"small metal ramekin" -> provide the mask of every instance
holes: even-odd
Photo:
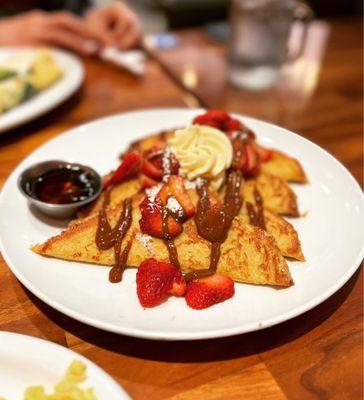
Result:
[[[27,198],[28,202],[34,206],[43,213],[51,217],[60,219],[63,218],[68,218],[74,215],[77,209],[95,200],[100,194],[102,190],[102,178],[97,172],[90,167],[75,163],[72,163],[60,160],[52,160],[48,161],[42,162],[33,165],[22,172],[17,181],[18,187],[21,193]],[[68,166],[73,166],[78,167],[84,171],[92,174],[95,178],[95,194],[87,199],[78,202],[67,204],[53,204],[44,202],[36,198],[34,194],[30,193],[27,189],[26,184],[32,179],[50,170],[57,168],[67,167]]]

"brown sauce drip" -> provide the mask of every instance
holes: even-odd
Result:
[[[165,239],[163,239],[167,247],[169,255],[169,258],[172,264],[173,264],[177,267],[180,268],[180,264],[179,262],[177,250],[175,246],[173,238],[169,232],[168,225],[168,217],[170,214],[168,209],[164,206],[162,212],[162,218],[163,216],[162,225],[162,230],[164,238]]]
[[[127,244],[121,254],[120,253],[121,245],[121,241],[119,242],[120,244],[117,249],[115,245],[115,259],[116,263],[115,264],[112,268],[109,273],[109,281],[112,283],[117,283],[121,281],[122,280],[122,276],[126,266],[127,260],[132,244],[134,237],[132,237]]]
[[[258,190],[256,188],[254,191],[254,198],[256,206],[255,208],[252,203],[248,202],[246,203],[249,218],[249,222],[250,224],[258,227],[264,230],[266,230],[264,215],[263,200]]]
[[[247,153],[246,146],[247,144],[253,142],[255,139],[255,133],[246,127],[244,126],[239,130],[234,132],[230,139],[233,145],[233,164],[232,162],[233,168],[235,165],[237,170],[241,168],[239,166],[242,158],[246,158],[246,151]]]
[[[112,282],[118,282],[121,280],[123,271],[125,269],[126,263],[132,240],[127,245],[121,254],[121,245],[124,238],[131,225],[132,219],[132,204],[130,198],[125,199],[123,203],[123,210],[114,228],[111,227],[107,217],[106,208],[110,201],[110,192],[106,190],[102,208],[99,213],[99,217],[97,230],[95,240],[97,247],[101,250],[107,250],[114,247],[115,259],[115,266],[110,270],[109,279]]]
[[[185,277],[186,281],[190,281],[196,279],[212,275],[216,272],[218,263],[220,256],[221,245],[226,239],[234,218],[238,214],[243,202],[240,194],[240,190],[242,179],[241,171],[234,170],[229,172],[224,201],[223,205],[218,209],[211,206],[211,201],[208,188],[208,184],[205,180],[197,190],[200,197],[195,216],[195,222],[199,235],[211,243],[210,265],[208,269],[202,270],[197,270],[187,274]]]

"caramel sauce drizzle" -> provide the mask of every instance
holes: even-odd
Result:
[[[109,276],[109,281],[115,283],[121,281],[123,272],[126,266],[128,256],[131,246],[133,237],[129,242],[121,253],[121,247],[123,239],[125,236],[131,225],[132,219],[132,203],[130,198],[125,199],[123,203],[123,210],[114,228],[111,227],[107,217],[106,209],[110,201],[110,191],[106,190],[105,192],[105,197],[103,203],[102,208],[99,212],[98,223],[95,240],[97,247],[101,250],[107,250],[114,247],[115,260],[115,264],[110,271]]]
[[[242,173],[238,170],[233,170],[229,172],[228,177],[225,196],[223,205],[218,210],[212,206],[208,188],[208,184],[205,180],[197,189],[200,198],[197,206],[197,210],[195,216],[195,222],[199,235],[211,243],[210,264],[208,269],[194,271],[185,275],[186,282],[215,274],[220,256],[221,250],[221,245],[226,239],[232,223],[235,217],[238,213],[243,203],[243,200],[240,195],[240,189],[242,181]]]
[[[169,211],[166,206],[163,206],[162,213],[162,232],[164,237],[163,239],[167,247],[168,252],[169,254],[169,258],[172,264],[173,264],[178,268],[180,269],[180,264],[179,262],[177,250],[172,236],[169,231],[168,224],[168,216],[171,215],[174,219],[174,217]]]
[[[259,192],[255,187],[254,194],[254,198],[256,206],[255,208],[252,203],[248,202],[246,204],[247,209],[249,218],[249,222],[250,224],[258,227],[264,230],[266,230],[264,215],[263,200]]]
[[[208,183],[205,179],[197,189],[199,197],[195,218],[197,230],[200,236],[211,243],[210,264],[208,269],[196,270],[185,275],[185,280],[189,281],[213,275],[216,271],[221,252],[221,245],[226,239],[234,219],[238,214],[243,203],[243,200],[240,195],[240,190],[243,179],[241,171],[235,169],[228,172],[226,191],[222,207],[218,210],[211,206],[211,201],[209,193]],[[134,237],[133,235],[121,252],[122,241],[131,225],[132,219],[132,207],[130,198],[125,199],[122,213],[113,229],[107,219],[106,209],[110,201],[110,191],[106,189],[102,208],[99,213],[99,221],[95,239],[97,247],[102,250],[107,250],[114,246],[115,264],[110,271],[109,280],[114,283],[121,282]],[[169,231],[168,220],[169,215],[178,222],[182,217],[173,214],[167,207],[163,205],[162,214],[162,227],[163,239],[167,247],[171,263],[180,268],[177,250],[172,236]],[[249,219],[249,223],[265,230],[266,228],[264,217],[263,200],[258,190],[255,188],[254,192],[255,208],[251,202],[246,203]],[[245,144],[254,139],[253,131],[246,129],[241,131],[236,139]],[[140,140],[132,144],[131,148],[140,150]],[[168,131],[164,131],[159,134],[160,139],[165,141]],[[243,145],[234,157],[239,157],[245,149]]]

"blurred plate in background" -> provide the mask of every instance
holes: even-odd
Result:
[[[80,59],[74,55],[65,51],[61,50],[52,49],[52,53],[63,72],[63,76],[56,82],[48,88],[21,104],[10,110],[0,115],[0,134],[10,129],[24,124],[50,111],[76,92],[82,83],[84,76],[84,69]],[[30,48],[18,47],[5,47],[0,49],[0,61],[15,53]]]
[[[29,336],[7,332],[0,332],[0,395],[9,400],[22,399],[25,389],[29,386],[44,386],[47,393],[52,392],[55,384],[61,380],[66,370],[73,360],[78,360],[84,363],[87,367],[86,373],[87,379],[80,387],[85,388],[92,387],[98,400],[129,400],[130,398],[124,390],[107,374],[95,364],[84,357],[64,347],[48,341]]]

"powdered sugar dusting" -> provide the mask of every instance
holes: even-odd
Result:
[[[197,188],[201,188],[203,184],[206,181],[203,178],[199,177],[197,177],[195,181],[195,184]]]
[[[171,156],[172,152],[170,147],[168,146],[164,149],[162,161],[163,168],[163,172],[164,176],[168,176],[171,175]]]
[[[178,201],[173,197],[169,197],[167,202],[166,207],[172,214],[177,215],[177,216],[182,218],[184,215],[184,211],[182,207]]]
[[[184,185],[187,190],[194,189],[196,188],[196,181],[191,181],[186,179],[184,183]]]
[[[154,203],[156,197],[160,190],[162,185],[161,184],[157,184],[157,185],[150,187],[152,188],[147,188],[145,191],[147,196],[150,203]]]
[[[155,252],[151,242],[152,238],[151,236],[138,232],[135,237],[148,251],[150,254],[155,255]]]
[[[232,132],[231,139],[234,140],[236,139],[240,136],[241,132],[241,131],[236,130]]]

